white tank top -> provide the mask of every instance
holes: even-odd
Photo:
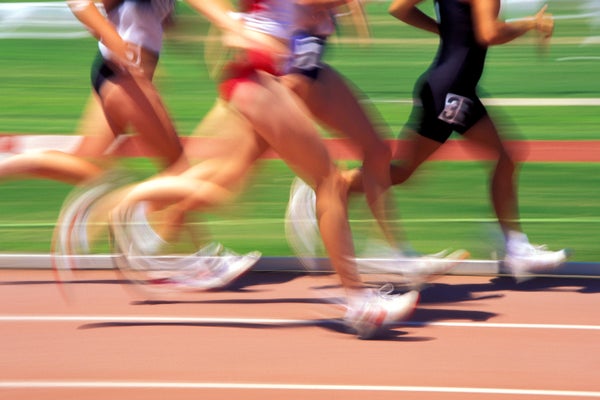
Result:
[[[335,20],[331,10],[325,10],[315,11],[315,7],[295,5],[294,0],[254,0],[244,14],[241,14],[246,26],[250,29],[277,37],[283,39],[289,39],[296,31],[303,31],[314,35],[326,37],[332,35],[335,31]]]
[[[162,47],[163,39],[163,22],[173,10],[174,6],[174,0],[156,0],[138,1],[125,0],[112,10],[107,13],[107,17],[114,26],[121,37],[126,41],[132,43],[152,52],[159,53]],[[105,58],[110,59],[111,51],[100,42],[99,47],[102,54]]]
[[[250,9],[245,11],[242,15],[246,28],[282,39],[289,39],[293,33],[295,9],[294,1],[290,0],[254,0],[250,6]]]

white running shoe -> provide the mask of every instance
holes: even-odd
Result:
[[[255,251],[244,255],[240,255],[224,248],[221,244],[216,242],[210,243],[191,255],[176,255],[158,256],[151,250],[149,255],[144,253],[147,247],[138,245],[140,238],[139,224],[131,221],[132,209],[122,209],[113,213],[110,224],[113,244],[117,254],[115,258],[116,264],[125,277],[154,291],[210,290],[223,287],[228,285],[251,268],[260,259],[261,253]],[[142,230],[148,230],[146,225]]]
[[[321,246],[320,231],[318,225],[316,214],[316,196],[314,190],[300,178],[295,178],[292,183],[288,205],[286,210],[285,225],[285,231],[288,242],[304,266],[309,270],[315,271],[318,267],[315,259],[318,251],[318,247]]]
[[[165,278],[175,274],[187,273],[209,268],[220,256],[219,255],[223,249],[222,243],[212,242],[190,255],[169,255],[159,256],[154,254],[146,255],[138,253],[136,254],[131,253],[126,256],[129,266],[135,269],[148,271],[150,279],[156,279]]]
[[[100,177],[88,183],[75,188],[69,195],[63,204],[53,235],[51,252],[54,266],[57,270],[63,269],[67,270],[76,268],[80,256],[89,254],[91,249],[88,233],[90,225],[89,217],[94,209],[106,195],[124,183],[126,177],[118,171],[109,171]]]
[[[434,254],[421,256],[416,258],[412,261],[405,263],[403,274],[409,282],[411,286],[416,287],[420,286],[437,278],[446,274],[462,262],[470,257],[470,253],[466,250],[461,249],[451,252],[447,250]]]
[[[359,339],[371,339],[376,337],[384,329],[391,324],[399,322],[409,317],[415,308],[420,294],[416,291],[411,291],[401,295],[394,295],[390,294],[389,285],[386,285],[379,290],[368,289],[364,297],[356,299],[350,299],[353,304],[349,304],[347,312],[344,318],[346,324],[353,329],[354,329]]]
[[[557,251],[549,251],[545,245],[533,245],[528,243],[520,245],[515,249],[508,251],[504,259],[504,265],[516,280],[520,282],[533,278],[537,274],[556,268],[565,262],[570,255],[568,250],[564,249]]]
[[[407,257],[403,253],[399,253],[395,256],[389,253],[381,257],[356,258],[360,273],[370,274],[393,274],[402,275],[409,286],[416,288],[423,284],[447,273],[466,259],[470,257],[470,252],[460,249],[452,252],[446,250],[433,254]]]
[[[196,271],[187,270],[181,275],[170,278],[177,281],[180,286],[187,289],[200,290],[208,290],[222,288],[227,286],[251,269],[261,257],[261,253],[257,251],[251,252],[243,255],[239,255],[229,250],[225,250],[223,254],[207,259],[204,268],[200,268]]]

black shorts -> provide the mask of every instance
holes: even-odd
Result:
[[[468,93],[456,90],[435,90],[429,82],[425,81],[417,86],[420,103],[415,104],[409,120],[409,127],[421,135],[441,143],[445,143],[454,131],[462,134],[467,131],[487,114],[485,107],[479,98],[474,92]]]
[[[91,72],[91,82],[94,89],[99,96],[100,94],[100,89],[103,83],[107,80],[116,75],[116,72],[110,67],[102,56],[99,51],[96,56],[92,65]]]
[[[321,37],[315,36],[302,32],[294,35],[291,40],[291,58],[286,73],[299,74],[303,75],[313,80],[317,79],[320,71],[323,67],[322,60],[325,48],[326,39]]]

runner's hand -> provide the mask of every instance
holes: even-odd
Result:
[[[143,75],[143,71],[141,65],[141,47],[137,45],[127,42],[123,42],[123,44],[118,51],[111,49],[112,53],[111,61],[115,63],[122,69],[129,72],[131,74],[136,76]]]
[[[546,53],[549,46],[550,40],[554,30],[554,19],[552,15],[546,12],[548,7],[546,4],[538,12],[534,17],[535,25],[535,29],[538,34],[538,47],[542,53]]]
[[[548,7],[549,6],[545,5],[538,12],[534,17],[535,23],[535,28],[544,38],[548,38],[552,36],[554,28],[554,20],[552,14],[546,12]]]

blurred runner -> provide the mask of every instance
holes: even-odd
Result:
[[[207,209],[215,205],[220,205],[232,195],[231,187],[243,179],[263,152],[271,148],[297,173],[316,189],[316,212],[321,233],[332,264],[347,295],[347,310],[345,321],[363,338],[369,338],[379,333],[381,328],[404,318],[414,309],[418,296],[417,292],[412,291],[402,295],[394,295],[369,288],[362,282],[355,263],[353,243],[347,215],[347,188],[339,170],[335,166],[304,105],[278,78],[284,71],[289,58],[289,41],[297,9],[294,1],[284,0],[253,1],[246,5],[247,14],[234,14],[232,8],[218,1],[188,0],[190,4],[223,31],[227,45],[237,50],[233,59],[225,65],[219,88],[223,104],[233,116],[231,133],[236,139],[229,150],[230,157],[222,158],[220,164],[209,159],[218,175],[207,174],[206,162],[195,165],[181,175],[152,179],[135,186],[125,197],[113,214],[113,227],[117,244],[125,252],[137,235],[134,230],[128,229],[133,211],[138,204],[148,201],[169,205],[179,213]],[[341,1],[321,2],[325,6],[339,5]]]
[[[15,155],[0,162],[0,177],[29,176],[52,179],[72,184],[77,184],[98,177],[107,167],[113,147],[118,138],[132,129],[142,138],[140,143],[159,158],[161,169],[167,169],[172,173],[180,172],[188,166],[177,133],[166,108],[152,80],[162,46],[164,25],[170,24],[175,0],[151,0],[143,1],[121,0],[103,0],[102,7],[89,0],[71,0],[66,2],[76,16],[99,41],[99,52],[92,66],[91,77],[93,91],[83,115],[79,129],[84,135],[77,148],[71,153],[56,151],[32,152]]]
[[[416,6],[423,0],[394,0],[388,10],[394,17],[408,24],[440,36],[440,45],[435,59],[430,67],[417,83],[415,90],[419,101],[414,107],[408,134],[409,142],[397,157],[403,162],[391,164],[391,173],[393,184],[400,184],[408,180],[419,167],[446,142],[454,130],[460,133],[464,139],[476,145],[478,149],[493,155],[495,162],[490,179],[491,201],[504,236],[506,251],[504,265],[519,281],[534,273],[558,266],[568,258],[567,250],[549,251],[543,247],[531,245],[520,225],[517,198],[516,166],[512,155],[477,94],[477,86],[484,69],[487,50],[489,46],[507,43],[531,31],[537,32],[541,46],[545,46],[553,33],[554,23],[545,6],[535,15],[526,19],[510,22],[499,21],[500,0],[435,0],[439,22],[428,16]],[[356,171],[351,184],[354,189],[360,188],[362,171]]]
[[[376,120],[374,113],[363,105],[356,91],[341,74],[323,60],[328,38],[336,32],[336,14],[346,10],[326,8],[318,4],[298,6],[296,21],[291,41],[292,55],[288,72],[283,78],[283,82],[288,86],[304,101],[314,119],[335,134],[348,137],[357,147],[362,157],[361,174],[362,183],[371,212],[381,229],[385,242],[370,239],[368,251],[371,256],[359,258],[361,271],[370,272],[402,273],[416,286],[428,278],[444,273],[469,255],[466,251],[441,253],[435,256],[420,256],[411,248],[398,223],[394,223],[393,202],[390,189],[391,183],[389,166],[392,159],[391,149],[380,132],[383,121]],[[292,187],[286,217],[286,231],[288,240],[309,270],[316,268],[315,261],[319,238],[314,216],[314,191],[297,177]],[[359,1],[352,1],[347,4],[350,17],[355,21],[357,33],[368,34],[368,25]]]
[[[132,128],[140,135],[147,153],[158,155],[164,169],[163,174],[174,174],[186,170],[189,164],[169,115],[152,81],[163,39],[163,27],[171,23],[175,0],[120,1],[105,0],[102,5],[107,15],[92,1],[74,1],[67,2],[74,13],[99,41],[100,51],[92,69],[92,81],[94,93],[89,112],[93,118],[83,120],[87,128],[94,127],[94,135],[87,135],[74,155],[54,151],[19,155],[6,162],[6,172],[50,177],[72,183],[85,183],[71,194],[63,205],[52,243],[55,267],[59,274],[68,274],[77,265],[78,255],[88,253],[92,242],[99,237],[106,220],[106,214],[121,198],[121,193],[127,189],[114,190],[128,182],[122,176],[109,169],[106,175],[101,174],[105,169],[95,163],[107,161],[106,153],[117,137]],[[228,269],[241,264],[250,266],[257,261],[257,253],[251,253],[246,257],[237,255],[215,243],[209,243],[195,254],[197,258],[213,257],[209,260],[213,270],[220,269],[222,278],[231,274]],[[156,255],[158,249],[164,242],[156,235],[150,235],[147,229],[141,250],[148,256]],[[160,205],[145,202],[135,211],[142,225],[150,223],[145,219],[145,213]],[[157,260],[141,256],[134,264],[141,270]],[[207,260],[200,260],[193,273],[198,273],[197,269],[203,269]],[[214,280],[212,286],[226,284],[224,280]],[[164,263],[156,268],[163,270]]]
[[[85,133],[80,143],[73,153],[54,151],[32,152],[14,155],[0,162],[0,177],[10,177],[19,176],[48,178],[72,184],[80,184],[98,179],[114,161],[110,154],[120,137],[131,129],[141,137],[140,144],[160,160],[160,168],[166,173],[179,173],[189,166],[173,123],[163,102],[152,80],[163,44],[163,28],[171,22],[175,0],[154,0],[142,1],[120,0],[106,0],[100,5],[88,0],[73,0],[67,2],[73,13],[99,41],[99,52],[92,66],[91,79],[93,91],[82,119],[80,130]],[[77,233],[77,248],[88,249],[86,225],[80,220],[91,216],[65,212],[60,215],[56,229],[64,231],[59,235],[64,238],[67,233],[83,229]],[[96,199],[114,188],[117,183],[103,179],[95,192]],[[53,251],[59,254],[74,252],[73,245],[54,240]],[[77,207],[70,198],[67,202],[67,208]],[[85,204],[93,200],[86,196]]]

